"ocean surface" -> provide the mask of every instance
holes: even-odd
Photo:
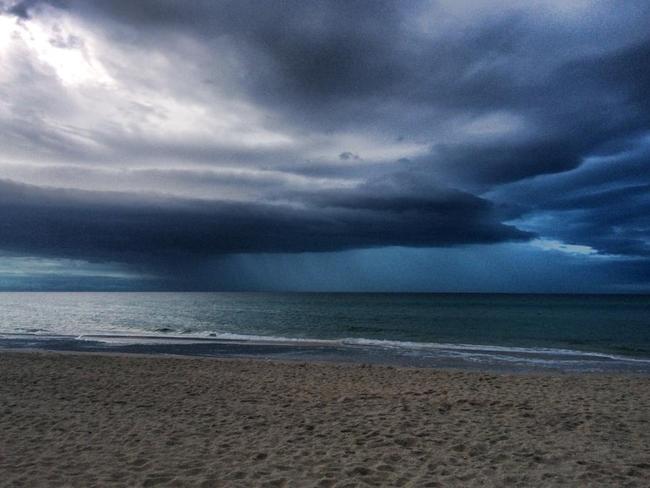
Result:
[[[503,370],[624,371],[650,373],[650,296],[608,295],[398,294],[311,293],[0,293],[0,347],[185,354],[224,356],[259,356],[282,359],[304,359],[373,362],[405,365]]]

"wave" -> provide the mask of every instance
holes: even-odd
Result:
[[[351,338],[340,341],[345,344],[386,348],[405,349],[424,351],[451,351],[485,353],[521,354],[562,357],[597,358],[608,360],[650,363],[650,359],[638,358],[594,351],[577,350],[560,348],[508,346],[454,343],[436,343],[386,340],[355,338]]]
[[[214,342],[226,342],[250,344],[279,344],[321,347],[359,348],[388,351],[403,355],[458,357],[471,361],[493,361],[522,362],[542,364],[551,364],[575,362],[617,362],[650,364],[650,358],[639,358],[597,351],[544,347],[529,347],[482,344],[422,342],[359,338],[320,339],[315,338],[275,336],[221,332],[199,332],[177,331],[169,329],[155,331],[139,330],[120,331],[116,330],[91,332],[71,335],[58,333],[41,329],[20,329],[10,332],[0,331],[0,335],[13,336],[47,337],[52,338],[58,337],[86,341],[100,342],[107,345],[142,344],[164,344],[179,343],[184,344]]]

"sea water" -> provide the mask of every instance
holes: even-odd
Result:
[[[109,348],[153,344],[202,344],[201,348],[184,347],[182,353],[224,351],[223,344],[237,343],[240,355],[262,351],[268,355],[279,351],[286,356],[324,356],[330,349],[345,359],[397,359],[417,365],[486,366],[502,365],[583,370],[624,369],[643,372],[650,369],[650,295],[557,295],[302,293],[159,293],[0,293],[0,346],[9,347],[25,346],[36,347],[63,341],[73,350],[82,341]],[[284,347],[260,349],[252,347],[270,344]],[[205,344],[211,341],[221,347],[209,349]]]

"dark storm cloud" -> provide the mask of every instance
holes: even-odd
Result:
[[[245,2],[198,2],[104,0],[91,3],[68,1],[68,8],[98,22],[118,22],[141,29],[140,37],[163,38],[175,29],[208,44],[228,40],[228,47],[237,53],[245,71],[237,80],[254,101],[282,113],[284,123],[313,126],[328,130],[376,128],[389,133],[399,132],[432,146],[431,154],[421,158],[422,164],[462,185],[500,183],[577,168],[585,157],[622,138],[648,129],[650,118],[648,88],[650,84],[649,39],[630,35],[632,44],[622,42],[624,30],[612,37],[622,45],[594,52],[577,43],[583,51],[562,56],[562,35],[571,43],[571,28],[591,29],[588,22],[548,27],[538,20],[534,10],[514,9],[497,18],[479,19],[462,35],[428,36],[413,28],[413,14],[425,6],[421,1],[404,6],[393,2]],[[481,117],[494,111],[512,111],[532,128],[486,140],[446,142],[438,134],[442,119]],[[635,20],[628,30],[638,29],[638,17],[648,17],[650,9],[644,2],[631,2],[625,12],[608,12],[623,30],[627,21]],[[555,44],[559,48],[557,57],[546,51]],[[434,7],[420,15],[440,15]],[[206,60],[209,69],[219,70],[217,63]]]
[[[196,38],[209,45],[228,39],[228,47],[238,55],[245,71],[237,80],[255,101],[284,113],[292,123],[321,126],[325,129],[372,126],[393,132],[405,129],[409,136],[432,143],[432,165],[462,179],[491,183],[516,180],[540,174],[555,173],[576,167],[585,155],[618,138],[647,128],[650,73],[648,62],[649,39],[615,50],[554,59],[546,51],[546,44],[560,43],[535,20],[535,11],[515,10],[495,19],[478,19],[463,36],[430,37],[413,28],[412,16],[426,4],[420,1],[404,7],[392,2],[361,1],[203,2],[100,0],[92,3],[71,0],[54,4],[113,28],[115,22],[137,28],[139,41],[160,40],[177,31]],[[439,125],[440,117],[479,116],[496,110],[511,110],[532,123],[534,130],[491,141],[440,142],[430,127]],[[629,16],[646,16],[650,8],[642,2],[631,2],[626,13],[620,13],[621,28]],[[23,17],[38,1],[19,2],[11,8]],[[219,70],[219,64],[202,58],[209,69]],[[439,13],[434,8],[421,14],[433,17]],[[571,35],[568,24],[558,37]]]
[[[491,197],[508,203],[509,208],[524,226],[539,233],[568,243],[588,245],[603,253],[634,258],[650,258],[650,149],[646,141],[619,155],[591,159],[581,167],[569,173],[543,177],[510,185],[497,190]]]
[[[54,1],[1,2],[2,10],[26,22],[60,10],[102,36],[97,48],[109,71],[121,84],[118,89],[98,92],[92,102],[117,92],[117,103],[137,92],[138,96],[112,114],[68,96],[76,90],[51,83],[52,72],[16,57],[14,81],[3,91],[9,115],[0,121],[0,139],[7,162],[47,163],[100,166],[79,172],[77,179],[53,168],[51,185],[105,189],[99,182],[115,165],[127,170],[115,181],[130,194],[49,190],[3,183],[0,248],[51,255],[132,262],[145,259],[235,253],[327,251],[382,246],[448,246],[524,239],[537,235],[619,256],[644,268],[650,253],[649,155],[643,137],[650,132],[650,5],[647,1],[613,2],[489,2],[297,1],[206,1],[139,0]],[[49,40],[54,47],[84,50],[83,38],[60,36]],[[631,273],[632,264],[611,267],[636,280],[646,275]],[[246,175],[211,171],[226,167],[251,169]],[[221,125],[207,126],[209,121],[231,123],[217,138]],[[47,178],[32,175],[29,180],[45,186]],[[152,192],[173,193],[177,196],[144,196]],[[66,121],[68,112],[80,115]]]
[[[314,203],[295,205],[259,203],[240,203],[138,196],[131,194],[52,189],[46,189],[2,181],[0,185],[0,249],[50,256],[126,262],[140,264],[161,259],[177,259],[243,252],[264,253],[326,251],[394,245],[422,247],[527,239],[530,235],[499,223],[489,203],[467,194],[456,192],[430,198],[423,197],[400,200],[387,196],[360,196],[353,192],[313,195]]]
[[[508,99],[500,102],[526,115],[537,128],[528,136],[476,143],[434,144],[431,156],[423,158],[423,163],[443,169],[460,181],[490,184],[515,181],[538,175],[560,173],[578,167],[587,156],[607,152],[609,147],[647,131],[650,126],[650,99],[649,95],[650,77],[650,41],[646,40],[642,43],[616,52],[565,63],[559,66],[547,77],[536,79],[534,70],[524,86],[512,90]]]

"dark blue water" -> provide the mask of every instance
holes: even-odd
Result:
[[[389,351],[394,354],[422,357],[447,356],[477,362],[494,360],[555,365],[559,362],[575,364],[587,361],[643,363],[650,359],[650,296],[422,294],[346,294],[184,293],[0,293],[0,332],[7,338],[19,334],[37,339],[44,336],[78,337],[82,339],[121,335],[169,338],[234,340],[253,343],[267,342],[300,344],[306,341],[316,341],[318,345]]]

